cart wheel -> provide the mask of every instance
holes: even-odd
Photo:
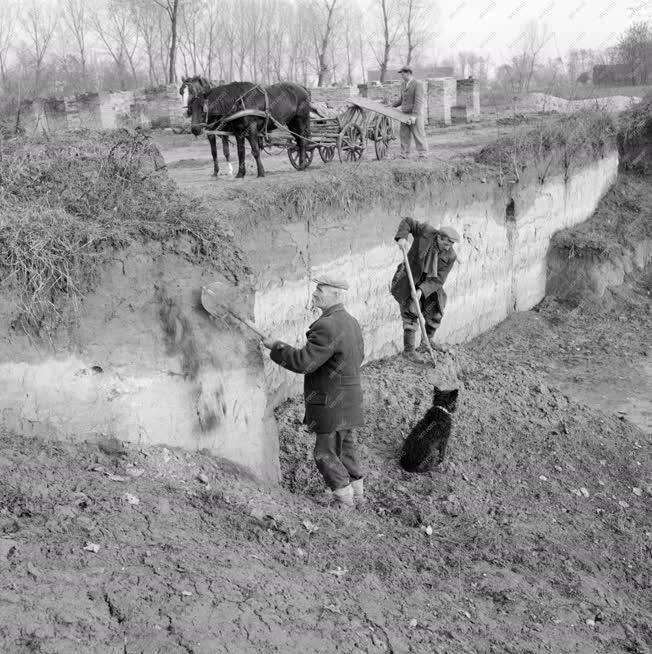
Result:
[[[303,169],[300,165],[299,160],[299,150],[298,145],[295,144],[287,146],[287,152],[290,162],[295,169],[300,170],[308,168],[311,165],[313,157],[314,149],[306,149],[305,155],[305,159]]]
[[[318,150],[321,158],[324,163],[328,163],[332,161],[334,157],[335,150],[335,146],[319,146]]]
[[[361,128],[357,123],[349,122],[342,130],[338,136],[338,140],[337,144],[338,150],[338,155],[341,162],[348,161],[356,161],[360,159],[363,153],[365,146],[364,136]]]
[[[379,161],[386,156],[390,141],[393,140],[394,136],[391,121],[387,116],[378,115],[374,127],[374,136],[373,136],[375,148],[376,156]]]

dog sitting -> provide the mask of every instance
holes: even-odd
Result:
[[[416,473],[428,472],[444,460],[447,444],[452,430],[452,415],[456,410],[459,389],[447,390],[441,390],[434,385],[433,400],[433,406],[428,410],[423,418],[412,428],[403,445],[400,464],[407,472]]]

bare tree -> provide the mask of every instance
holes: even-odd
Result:
[[[159,75],[161,71],[160,67],[161,59],[157,54],[157,50],[161,45],[161,32],[159,28],[159,24],[162,12],[158,6],[152,4],[150,0],[130,0],[130,7],[132,18],[137,30],[138,34],[142,39],[147,60],[148,70],[148,77],[150,85],[158,84],[160,79]],[[162,79],[167,78],[165,72],[163,72]]]
[[[177,44],[178,20],[180,0],[151,0],[165,11],[169,19],[170,23],[169,60],[168,61],[169,65],[167,83],[172,84],[176,82],[176,58]]]
[[[413,58],[434,35],[434,28],[433,24],[434,14],[434,4],[428,0],[403,0],[403,4],[401,10],[406,42],[406,58],[405,63],[409,66],[412,62]]]
[[[380,33],[379,38],[372,42],[372,51],[380,67],[380,83],[384,82],[392,50],[396,44],[403,30],[400,7],[398,0],[375,0],[374,5],[378,13],[380,25]]]
[[[14,40],[16,21],[16,5],[12,2],[0,3],[0,73],[3,87],[6,88],[8,84],[8,75],[7,64],[9,51]]]
[[[336,9],[338,0],[311,0],[310,5],[310,11],[312,15],[313,42],[314,42],[317,78],[317,86],[322,87],[328,80],[329,71],[331,67],[328,62],[332,47],[333,32],[338,24],[340,18]]]
[[[138,42],[138,32],[132,19],[133,15],[129,6],[119,1],[112,1],[107,6],[106,15],[93,15],[91,22],[98,36],[116,65],[121,90],[127,90],[126,73],[128,64],[133,80],[137,81],[137,72],[134,58]]]
[[[34,92],[39,93],[43,63],[58,23],[59,16],[56,7],[49,3],[44,3],[37,0],[31,0],[27,5],[25,13],[21,21],[30,45],[30,51],[34,68]]]
[[[203,28],[205,21],[204,12],[205,8],[200,0],[186,0],[179,12],[179,19],[180,27],[178,37],[178,49],[183,59],[183,67],[185,74],[197,75],[202,68],[202,61],[205,57],[203,50]]]
[[[543,48],[552,36],[546,24],[531,21],[526,23],[517,42],[520,43],[520,52],[512,57],[512,77],[511,82],[513,92],[529,92],[532,79]]]
[[[82,86],[85,87],[87,82],[87,53],[86,40],[88,29],[88,19],[86,11],[87,3],[83,0],[62,0],[61,6],[63,21],[70,34],[73,38],[79,59],[79,65],[82,79],[81,80]]]

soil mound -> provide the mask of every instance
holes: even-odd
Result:
[[[107,132],[71,131],[48,137],[11,139],[3,142],[0,160],[0,267],[2,282],[0,289],[20,298],[15,307],[14,323],[23,330],[41,335],[50,334],[62,323],[73,321],[83,299],[95,286],[102,266],[115,258],[115,252],[134,242],[154,241],[173,246],[178,239],[187,239],[192,246],[182,249],[197,263],[204,262],[230,278],[237,278],[245,267],[226,223],[212,216],[200,199],[184,195],[168,177],[162,156],[144,133],[118,130]]]

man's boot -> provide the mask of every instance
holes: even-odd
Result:
[[[336,505],[342,508],[350,508],[354,507],[353,490],[350,484],[345,487],[333,490],[333,495],[336,501]]]
[[[407,359],[415,363],[424,363],[424,357],[415,350],[416,332],[409,330],[404,330],[404,339],[403,337],[404,345],[403,356]]]
[[[356,505],[360,506],[365,503],[364,491],[364,487],[363,478],[352,481],[350,484],[353,494],[353,499]]]

